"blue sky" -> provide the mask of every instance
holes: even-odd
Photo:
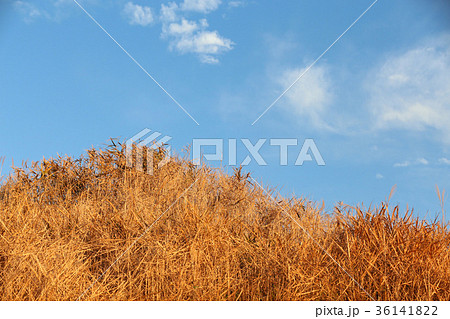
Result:
[[[260,152],[267,160],[268,166],[257,166],[254,159],[246,169],[266,185],[272,185],[285,195],[305,196],[312,200],[325,201],[328,208],[338,201],[351,204],[375,205],[386,198],[394,184],[398,188],[391,201],[405,209],[407,203],[421,217],[433,217],[441,209],[435,188],[450,189],[450,5],[445,0],[380,0],[285,94],[256,123],[252,124],[373,2],[360,0],[270,1],[181,0],[177,1],[117,1],[81,0],[77,1],[189,114],[185,113],[73,0],[7,1],[0,2],[0,155],[6,158],[2,174],[8,174],[13,159],[17,166],[24,160],[36,160],[61,154],[77,156],[92,146],[102,146],[111,137],[127,139],[146,127],[172,137],[172,149],[179,153],[196,138],[218,138],[238,140],[238,163],[248,156],[240,140],[247,137],[254,144],[260,139],[282,138],[313,139],[325,161],[326,166],[317,166],[314,161],[300,166],[293,165],[301,146],[290,148],[288,166],[279,166],[278,149],[266,143]]]

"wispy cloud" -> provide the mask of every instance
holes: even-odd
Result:
[[[378,173],[377,173],[375,177],[377,178],[375,179],[383,179],[384,177],[382,174]]]
[[[228,7],[233,8],[242,7],[246,5],[246,2],[244,1],[229,1],[228,3]]]
[[[444,157],[442,158],[441,158],[438,160],[440,164],[450,165],[450,159],[448,159]]]
[[[447,34],[431,40],[422,45],[397,55],[390,56],[372,72],[369,79],[370,95],[370,109],[377,129],[399,128],[414,131],[422,131],[428,129],[432,129],[438,132],[440,139],[446,143],[450,143],[450,103],[449,99],[450,93],[450,35]]]
[[[78,10],[74,4],[73,0],[44,0],[40,1],[13,1],[13,5],[15,9],[23,15],[23,19],[26,23],[30,23],[34,22],[39,19],[46,19],[50,21],[56,22],[60,22],[70,16],[70,12],[73,10]],[[90,4],[97,4],[98,0],[79,0],[79,2]]]
[[[184,0],[181,4],[180,6],[181,10],[188,11],[194,11],[204,13],[208,13],[217,10],[220,4],[221,4],[221,0]]]
[[[427,159],[423,158],[419,158],[414,161],[407,161],[396,163],[395,162],[394,167],[406,167],[414,165],[429,165],[429,161]]]
[[[44,10],[39,8],[33,4],[29,2],[23,1],[15,1],[13,5],[15,9],[23,15],[23,17],[24,21],[28,23],[32,22],[36,19],[42,17],[49,17],[49,14]]]
[[[329,105],[332,103],[333,99],[331,80],[328,70],[326,66],[317,66],[309,70],[298,83],[289,90],[286,94],[286,98],[287,102],[283,104],[285,109],[293,115],[301,117],[306,117],[315,127],[330,129],[324,119]],[[305,70],[300,68],[286,69],[277,80],[280,88],[284,89],[293,83]]]
[[[430,162],[426,159],[424,158],[420,158],[418,159],[417,160],[417,164],[426,165],[430,164],[428,163]]]
[[[137,5],[132,3],[133,2],[127,2],[124,7],[123,12],[126,16],[127,17],[130,24],[135,25],[146,26],[152,23],[154,20],[152,9],[150,7]]]
[[[411,165],[412,164],[408,161],[403,161],[405,162],[396,163],[392,166],[397,167],[407,167]]]

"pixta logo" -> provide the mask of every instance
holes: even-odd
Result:
[[[156,131],[145,138],[151,131],[150,129],[146,128],[126,141],[126,163],[127,167],[135,167],[139,171],[144,171],[144,157],[145,155],[146,163],[147,173],[151,175],[153,174],[154,166],[153,164],[154,160],[154,153],[156,149],[163,147],[173,138],[169,136],[164,136],[158,140],[162,133]],[[171,149],[170,146],[166,146],[164,153],[164,158],[158,162],[158,168],[159,168],[166,164],[170,159],[170,153]]]
[[[299,151],[298,148],[299,143],[298,139],[285,138],[283,139],[270,139],[269,143],[271,147],[279,150],[279,164],[282,166],[288,166],[288,153],[293,151],[298,152],[295,163],[296,166],[301,166],[308,161],[313,161],[313,156],[317,165],[321,166],[325,166],[325,162],[313,139],[305,139]],[[199,165],[203,157],[209,161],[224,161],[224,139],[193,139],[193,160],[194,164]],[[254,159],[258,165],[265,166],[268,164],[260,153],[260,151],[267,141],[267,139],[260,139],[254,144],[248,139],[239,139],[246,148],[247,155],[240,165],[245,166],[249,164]],[[232,166],[237,165],[237,139],[228,139],[226,144],[228,145],[228,165]],[[215,152],[206,154],[202,152],[203,147],[215,147]]]
[[[288,160],[294,151],[296,158],[294,166],[301,166],[306,162],[314,162],[319,166],[326,166],[325,162],[316,144],[313,139],[306,139],[301,142],[299,139],[291,138],[281,138],[259,139],[256,143],[252,143],[249,138],[235,139],[225,139],[197,138],[192,141],[192,161],[194,165],[200,165],[202,159],[209,161],[220,161],[230,166],[247,166],[254,160],[257,165],[264,166],[268,165],[263,155],[260,152],[264,146],[274,149],[270,152],[272,160],[275,153],[279,156],[279,166],[288,166]],[[126,141],[126,161],[128,167],[134,167],[139,171],[145,171],[149,174],[153,174],[154,166],[155,150],[160,149],[164,147],[163,152],[158,152],[164,156],[158,159],[158,169],[166,164],[170,159],[170,147],[166,143],[173,138],[169,136],[164,136],[159,132],[153,132],[146,128]],[[238,165],[238,143],[242,143],[240,150],[244,149],[245,154],[240,154],[246,157]],[[228,149],[228,157],[224,160],[224,148],[225,144]],[[209,152],[204,152],[206,148]]]

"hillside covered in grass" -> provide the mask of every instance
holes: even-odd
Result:
[[[256,180],[238,168],[230,175],[219,169],[194,165],[186,159],[174,157],[163,167],[156,166],[164,154],[162,148],[154,154],[154,173],[150,174],[128,167],[123,146],[115,142],[103,149],[92,149],[79,159],[61,157],[17,168],[0,186],[0,300],[450,300],[450,234],[447,226],[437,221],[433,223],[422,221],[385,203],[372,210],[341,205],[332,212],[324,212],[321,207],[302,198],[282,198],[269,189],[262,189]],[[152,164],[144,160],[144,166]]]

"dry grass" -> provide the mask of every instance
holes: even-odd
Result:
[[[162,157],[162,150],[155,154],[155,173],[151,176],[126,167],[124,151],[121,144],[114,143],[105,149],[91,149],[80,159],[58,158],[18,168],[0,187],[0,300],[76,300],[82,295],[81,300],[370,300],[369,295],[378,300],[450,300],[449,229],[439,221],[427,223],[384,203],[375,209],[340,206],[331,214],[326,214],[322,208],[301,198],[270,198],[248,175],[237,169],[232,177],[220,170],[193,166],[188,160],[177,157],[158,170],[156,164]],[[366,291],[349,278],[350,274]],[[149,226],[166,212],[153,226]]]

